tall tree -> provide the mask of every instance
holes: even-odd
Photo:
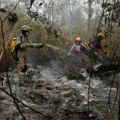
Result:
[[[91,8],[92,4],[92,0],[88,0],[88,30],[89,36],[90,38],[91,28],[91,22],[92,10],[92,6]]]

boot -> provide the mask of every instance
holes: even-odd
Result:
[[[19,75],[19,86],[22,86],[24,84],[25,78],[25,73],[21,72],[17,74]]]

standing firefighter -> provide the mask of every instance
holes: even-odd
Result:
[[[83,44],[81,39],[82,38],[78,37],[74,40],[74,43],[70,50],[68,55],[72,54],[75,55],[76,58],[79,59],[80,59],[80,68],[82,68],[86,69],[87,67],[87,58],[85,54],[81,51],[81,47],[85,45]]]
[[[29,40],[29,35],[32,29],[30,29],[32,28],[26,25],[25,25],[21,27],[21,32],[20,36],[16,39],[16,44],[15,49],[13,53],[14,55],[15,53],[16,58],[15,56],[18,68],[19,82],[20,84],[25,82],[23,81],[26,79],[25,74],[25,73],[27,70],[27,54],[28,56],[27,52],[27,48],[29,47],[36,48],[40,48],[44,46],[44,44],[39,44],[31,43]]]

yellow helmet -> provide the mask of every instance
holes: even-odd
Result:
[[[74,40],[77,41],[81,41],[81,39],[82,38],[78,37]]]
[[[21,28],[21,30],[30,31],[32,30],[30,26],[26,25],[23,25]]]
[[[99,37],[105,38],[105,36],[102,32],[98,33],[97,37],[98,36]]]

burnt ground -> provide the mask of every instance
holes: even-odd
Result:
[[[101,78],[103,79],[97,78],[90,78],[89,75],[84,71],[79,72],[78,76],[82,76],[84,79],[78,77],[77,79],[67,79],[70,77],[64,76],[59,76],[55,74],[55,71],[51,71],[51,68],[40,66],[38,66],[34,69],[32,66],[29,70],[28,74],[32,74],[33,71],[34,75],[31,78],[34,80],[26,80],[26,82],[21,86],[18,85],[17,71],[13,70],[9,73],[9,77],[13,94],[18,100],[17,99],[17,104],[18,104],[26,120],[88,120],[88,115],[90,119],[91,120],[109,120],[111,117],[111,120],[116,120],[117,118],[117,106],[114,102],[116,98],[116,86],[114,85],[111,89],[111,86],[113,80],[112,76],[108,76]],[[4,91],[0,90],[0,109],[1,113],[0,116],[0,120],[22,120],[22,118],[11,97],[3,92]],[[91,79],[90,99],[89,106],[89,113],[88,110],[88,83],[89,79]],[[6,80],[3,81],[3,87],[1,83],[2,88],[9,93],[8,84]],[[113,106],[115,106],[114,110],[113,111]],[[27,107],[27,106],[31,107],[31,109]],[[111,107],[111,111],[110,113],[110,109]],[[24,103],[25,105],[21,104]],[[4,79],[6,79],[5,76]],[[110,87],[111,91],[110,93]]]

